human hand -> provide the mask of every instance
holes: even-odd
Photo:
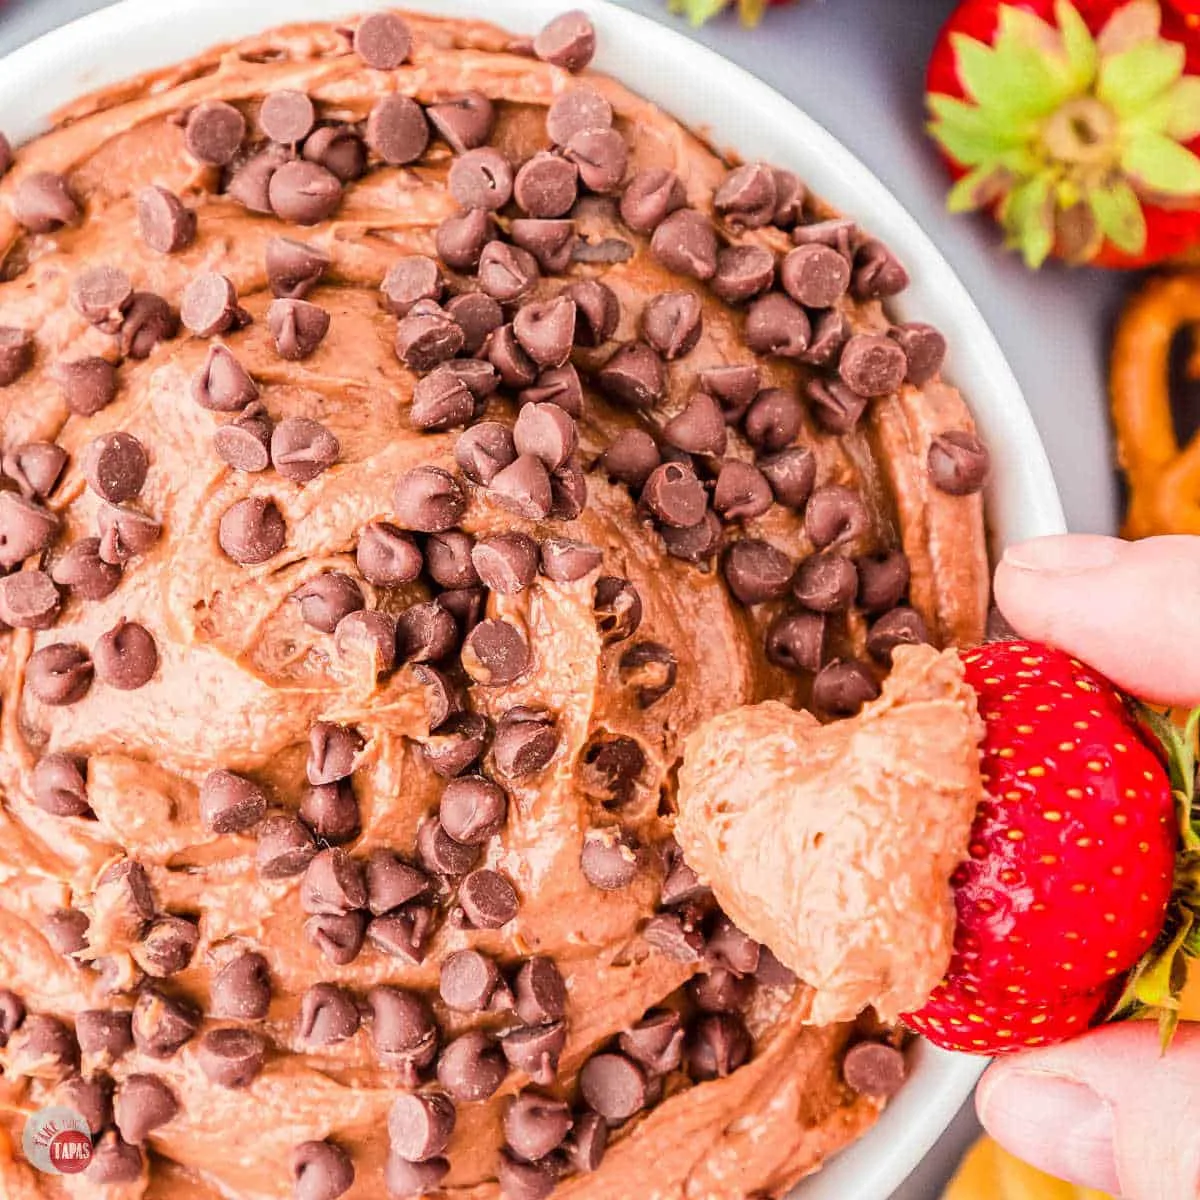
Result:
[[[1200,1195],[1200,1025],[1181,1026],[1166,1055],[1160,1053],[1157,1025],[1149,1021],[1103,1027],[1075,1041],[1007,1058],[990,1067],[977,1093],[978,1114],[991,1135],[1011,1152],[1054,1176],[1134,1200],[1190,1200]],[[1076,655],[1134,694],[1162,703],[1194,706],[1200,699],[1200,537],[1162,537],[1129,544],[1098,536],[1068,535],[1025,543],[1008,550],[997,571],[994,591],[1002,612],[1021,636],[1048,642]]]

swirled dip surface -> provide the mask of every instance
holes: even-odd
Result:
[[[729,921],[682,861],[673,839],[675,776],[684,737],[720,712],[772,698],[835,720],[875,696],[897,643],[972,641],[982,633],[988,586],[980,490],[987,463],[962,400],[939,376],[944,343],[928,326],[893,326],[882,305],[906,280],[888,250],[764,164],[732,169],[677,122],[587,66],[591,30],[571,17],[528,44],[487,25],[407,16],[280,29],[77,102],[52,130],[16,151],[0,183],[0,422],[7,490],[0,492],[0,667],[0,1191],[6,1197],[372,1197],[394,1195],[731,1198],[779,1194],[868,1127],[897,1082],[898,1036],[874,1020],[807,1026],[811,994]],[[98,1135],[92,1164],[79,1176],[39,1174],[18,1149],[25,1115],[55,1101],[84,1112]]]

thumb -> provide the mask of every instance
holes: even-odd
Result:
[[[995,594],[1000,610],[1021,636],[1047,642],[1084,660],[1127,690],[1154,702],[1191,705],[1200,701],[1200,536],[1164,536],[1133,542],[1091,535],[1063,535],[1032,540],[1008,548],[995,574]]]
[[[1161,1053],[1157,1025],[1150,1021],[1104,1027],[1071,1042],[1001,1060],[988,1069],[975,1097],[979,1116],[989,1133],[1010,1152],[1054,1176],[1132,1200],[1191,1200],[1200,1194],[1200,1026],[1181,1025],[1167,1053]]]

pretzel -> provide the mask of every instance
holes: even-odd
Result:
[[[1171,410],[1170,379],[1171,346],[1177,334],[1184,326],[1200,326],[1200,272],[1187,272],[1153,279],[1129,301],[1118,323],[1111,360],[1110,387],[1118,460],[1128,480],[1129,498],[1123,534],[1132,539],[1167,533],[1200,534],[1200,433],[1181,448],[1176,435]],[[1188,367],[1190,375],[1200,374],[1200,342]]]

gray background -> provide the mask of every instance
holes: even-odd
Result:
[[[1117,491],[1112,471],[1104,382],[1105,358],[1110,328],[1130,279],[1097,272],[1049,268],[1034,276],[1001,250],[995,230],[986,221],[948,217],[943,210],[945,178],[922,130],[923,69],[938,29],[957,0],[807,0],[799,6],[772,10],[758,30],[744,30],[730,16],[715,20],[694,36],[778,89],[819,121],[869,165],[924,227],[966,284],[1000,342],[1025,392],[1054,468],[1071,528],[1086,531],[1111,531],[1117,520]],[[0,14],[0,55],[74,16],[102,6],[107,0],[12,0]],[[929,1161],[896,1196],[894,1200],[933,1200],[975,1127],[965,1112]],[[667,22],[675,21],[656,0],[623,0],[628,6]]]

